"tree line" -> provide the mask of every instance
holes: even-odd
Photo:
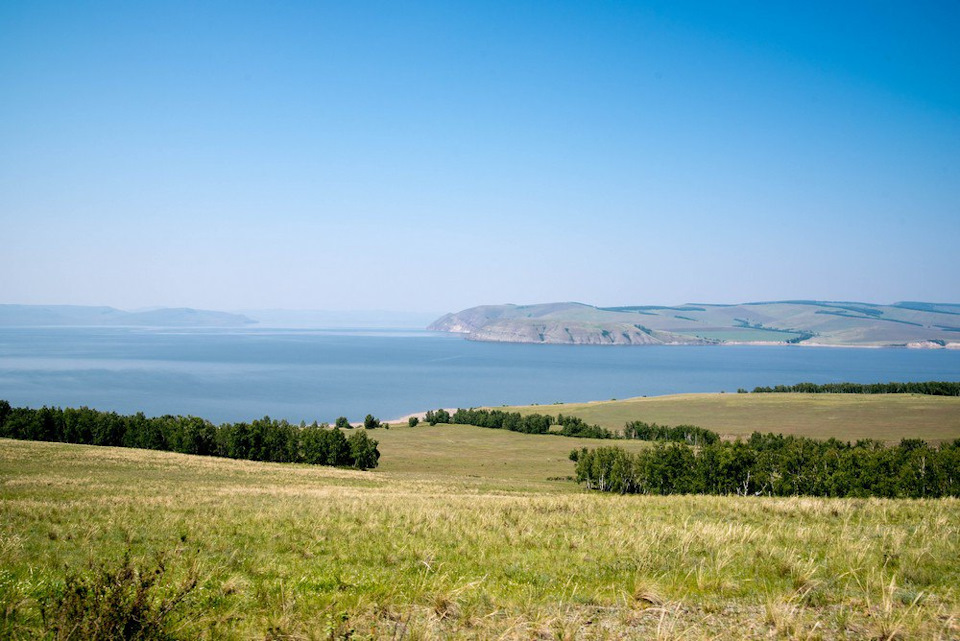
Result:
[[[657,441],[679,441],[697,445],[719,442],[719,435],[707,429],[691,425],[683,425],[671,427],[637,421],[627,422],[621,434],[597,425],[589,424],[580,418],[561,414],[554,416],[535,413],[522,415],[518,412],[507,412],[502,410],[466,409],[461,408],[452,413],[443,409],[427,411],[424,420],[431,425],[442,424],[462,424],[532,434],[551,434],[579,438],[612,439],[631,439]],[[559,426],[559,430],[550,430],[554,425]]]
[[[550,427],[556,423],[554,417],[538,414],[521,415],[517,412],[506,412],[501,410],[467,409],[459,408],[452,414],[446,410],[442,409],[426,412],[425,421],[431,425],[435,425],[439,423],[473,425],[486,428],[499,429],[529,434],[545,434],[550,432]]]
[[[866,384],[845,382],[820,384],[806,382],[793,385],[779,385],[772,387],[755,387],[752,393],[839,393],[862,394],[901,394],[906,393],[945,396],[960,396],[960,382],[938,381],[927,381],[925,382],[895,382]],[[740,389],[741,393],[747,391]]]
[[[326,424],[297,425],[267,417],[249,422],[214,424],[207,420],[192,416],[175,416],[147,417],[141,412],[130,416],[84,408],[43,407],[39,409],[12,407],[6,400],[0,400],[0,437],[20,439],[148,449],[258,461],[303,463],[371,469],[377,467],[380,454],[377,441],[369,438],[363,430],[354,431],[348,438],[338,427],[331,428]]]
[[[804,437],[754,433],[749,439],[694,447],[684,443],[658,443],[649,449],[632,454],[618,447],[572,450],[570,458],[576,462],[576,479],[590,489],[625,494],[689,494],[848,497],[884,497],[935,498],[960,495],[960,439],[934,447],[919,439],[905,439],[898,445],[889,447],[876,440],[860,440],[853,444],[833,439],[822,441]]]

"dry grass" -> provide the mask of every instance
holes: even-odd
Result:
[[[960,397],[945,397],[905,394],[872,395],[850,394],[758,394],[715,393],[711,394],[688,394],[585,403],[509,408],[524,413],[569,414],[614,430],[621,430],[627,421],[639,420],[669,425],[692,424],[713,430],[727,437],[746,436],[755,431],[801,435],[821,439],[833,437],[844,440],[870,438],[898,443],[902,438],[919,438],[933,443],[960,438]]]
[[[555,462],[529,463],[534,472],[522,472],[525,453],[508,463],[509,476],[461,477],[457,459],[473,457],[464,470],[486,470],[502,452],[448,444],[451,460],[434,460],[435,469],[419,477],[414,470],[418,454],[457,433],[485,440],[487,434],[414,428],[392,431],[384,441],[384,467],[374,473],[200,458],[176,454],[0,440],[0,637],[32,638],[42,625],[35,603],[63,584],[64,568],[81,569],[91,560],[117,563],[127,550],[141,563],[165,554],[170,591],[194,573],[199,582],[182,603],[171,633],[182,638],[484,638],[610,639],[615,638],[944,638],[957,638],[960,571],[960,500],[921,501],[609,496],[578,492],[572,484],[538,480]],[[570,440],[540,436],[528,446]],[[499,438],[523,436],[486,430]]]

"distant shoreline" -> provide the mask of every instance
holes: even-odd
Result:
[[[654,345],[796,345],[826,347],[900,347],[916,349],[960,349],[960,304],[904,302],[887,305],[871,303],[803,300],[740,303],[732,305],[690,304],[671,306],[646,305],[618,307],[599,307],[573,302],[564,302],[528,305],[483,305],[444,315],[433,322],[427,329],[459,334],[472,341],[538,344],[613,345],[641,346]]]
[[[766,346],[820,348],[888,349],[947,350],[960,350],[960,342],[949,342],[943,345],[931,342],[898,344],[833,344],[810,342],[789,343],[782,341],[777,342],[767,341],[734,341],[691,343],[662,343],[640,344],[612,343],[582,343],[539,341],[503,340],[484,338],[471,338],[467,332],[446,332],[461,334],[461,338],[468,341],[487,343],[544,345],[564,345],[574,347],[691,347]]]

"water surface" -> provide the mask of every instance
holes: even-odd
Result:
[[[385,419],[436,407],[569,402],[688,392],[733,392],[740,388],[802,382],[876,382],[916,380],[960,380],[960,351],[889,349],[815,348],[796,346],[581,346],[484,343],[467,341],[456,335],[406,330],[155,330],[136,328],[4,328],[0,330],[0,396],[15,405],[86,406],[129,413],[198,415],[217,422],[248,420],[266,415],[295,421],[331,421],[341,414],[358,421],[368,412]]]

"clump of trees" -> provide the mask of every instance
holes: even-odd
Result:
[[[576,462],[576,479],[591,489],[626,494],[690,494],[847,497],[886,497],[935,498],[960,495],[960,439],[934,447],[921,440],[905,439],[898,445],[889,447],[876,440],[862,440],[853,444],[833,439],[823,441],[802,437],[754,433],[749,439],[693,447],[685,443],[658,443],[648,450],[631,453],[617,447],[574,450],[570,458]]]
[[[442,423],[472,425],[495,429],[500,429],[529,434],[552,434],[564,436],[587,438],[619,438],[619,435],[597,425],[590,425],[576,417],[560,415],[556,417],[539,414],[522,415],[517,412],[508,412],[500,410],[466,409],[460,408],[452,414],[442,409],[428,411],[425,416],[425,421],[432,425]],[[561,429],[551,432],[552,425],[558,425]]]
[[[820,384],[806,382],[793,385],[779,385],[772,387],[757,387],[753,388],[753,393],[844,393],[867,394],[881,394],[906,393],[945,396],[960,396],[960,382],[938,381],[928,381],[924,382],[895,382],[866,384],[845,382]]]
[[[664,441],[685,442],[694,446],[714,444],[720,440],[717,433],[704,428],[692,425],[662,426],[655,423],[649,424],[642,421],[634,421],[626,423],[624,430],[624,438],[654,441]]]
[[[588,424],[580,418],[571,416],[565,416],[561,414],[556,418],[556,423],[561,426],[559,434],[565,436],[583,438],[611,439],[620,437],[621,436],[605,428],[595,425]]]
[[[426,412],[424,419],[426,422],[432,426],[439,424],[445,424],[450,423],[451,416],[449,412],[443,409],[439,409],[435,411],[431,410]]]
[[[346,437],[340,428],[321,424],[299,426],[266,417],[249,422],[214,424],[204,419],[192,416],[176,416],[146,417],[142,412],[134,415],[123,415],[86,408],[13,408],[6,400],[0,400],[0,437],[21,439],[149,449],[259,461],[305,463],[370,469],[377,467],[380,454],[377,441],[369,438],[361,429]]]

